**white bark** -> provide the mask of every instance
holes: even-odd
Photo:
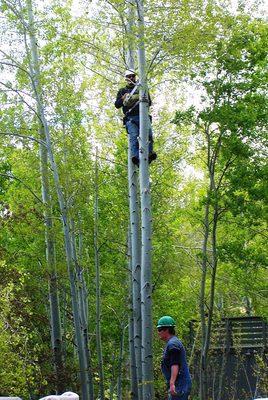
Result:
[[[129,196],[130,226],[131,250],[131,261],[132,281],[133,317],[134,353],[131,352],[133,358],[131,361],[131,365],[135,365],[136,369],[135,378],[138,380],[134,387],[138,386],[138,393],[133,393],[133,399],[142,400],[142,370],[141,347],[141,260],[140,249],[141,245],[140,240],[139,204],[138,191],[138,167],[132,163],[131,156],[130,138],[128,134],[128,174]],[[127,68],[134,71],[135,67],[133,44],[133,28],[135,16],[134,2],[128,1],[128,23],[127,28],[128,40],[127,63]],[[132,375],[132,381],[134,378]]]
[[[42,199],[44,207],[45,232],[46,252],[46,258],[49,277],[49,294],[50,312],[51,334],[51,340],[54,365],[57,378],[57,392],[61,392],[64,390],[63,373],[62,344],[61,321],[57,282],[56,259],[55,242],[53,233],[52,210],[49,183],[48,159],[47,150],[44,145],[40,144],[39,146],[41,179],[42,189]],[[40,125],[40,138],[44,140],[44,131]]]
[[[134,338],[134,323],[133,300],[133,288],[132,269],[131,246],[130,234],[129,233],[128,244],[129,278],[129,300],[130,304],[129,317],[128,331],[129,347],[129,352],[130,356],[129,358],[130,368],[131,390],[131,399],[138,400],[138,389],[137,370],[135,353]]]
[[[142,244],[141,259],[141,306],[142,328],[142,374],[143,400],[150,400],[154,398],[153,381],[153,365],[152,342],[152,278],[151,255],[151,201],[148,158],[149,148],[149,129],[150,125],[149,114],[149,106],[146,67],[144,28],[144,13],[142,0],[136,0],[138,16],[138,27],[139,31],[138,46],[139,75],[140,83],[140,141],[139,145],[140,167],[140,186],[141,208],[141,220],[142,224],[141,237]]]
[[[38,53],[37,42],[35,35],[35,28],[31,0],[26,1],[29,23],[27,31],[24,33],[29,35],[30,43],[30,49],[29,64],[32,80],[32,86],[37,105],[37,109],[40,121],[44,130],[49,160],[54,179],[62,221],[65,246],[66,259],[71,289],[71,294],[74,323],[80,370],[80,377],[82,396],[82,400],[94,400],[91,396],[92,390],[90,386],[86,364],[86,357],[83,350],[83,343],[82,334],[79,317],[79,311],[75,286],[74,269],[74,261],[72,257],[72,249],[68,217],[67,208],[60,183],[57,165],[54,158],[49,128],[46,119],[40,79],[40,66]],[[26,42],[26,50],[27,48],[27,40]]]
[[[76,275],[76,282],[77,294],[79,309],[79,316],[82,334],[82,341],[83,351],[85,359],[86,369],[88,372],[88,376],[90,391],[90,397],[92,398],[94,397],[93,386],[93,381],[91,363],[91,356],[89,347],[88,328],[87,303],[87,294],[85,289],[86,285],[84,279],[83,272],[78,259],[77,254],[76,245],[75,228],[75,224],[73,219],[71,219],[72,245],[72,257],[74,261],[75,265]]]

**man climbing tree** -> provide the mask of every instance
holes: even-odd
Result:
[[[126,128],[127,132],[130,136],[130,140],[132,161],[135,165],[139,165],[139,144],[138,140],[139,134],[139,98],[138,83],[136,80],[136,72],[129,70],[125,71],[126,86],[118,91],[117,96],[115,103],[115,107],[119,108],[123,107],[124,118],[123,119],[123,123]],[[151,126],[149,132],[149,163],[150,163],[157,158],[157,154],[153,150],[153,136]],[[151,106],[151,99],[149,95],[149,106]]]

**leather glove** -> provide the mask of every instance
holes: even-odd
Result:
[[[139,98],[139,94],[137,93],[138,94],[134,94],[129,98],[130,97],[126,97],[125,101],[124,99],[124,106],[131,107],[137,102],[138,102]]]

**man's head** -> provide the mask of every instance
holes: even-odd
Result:
[[[136,82],[136,73],[134,71],[130,70],[126,70],[125,73],[125,79],[127,83],[128,86],[134,86]]]
[[[175,335],[175,322],[173,318],[169,316],[164,316],[160,318],[157,325],[158,335],[161,340],[168,341],[171,336]]]

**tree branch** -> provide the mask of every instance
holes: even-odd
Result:
[[[26,104],[29,109],[33,111],[36,116],[40,119],[40,117],[34,108],[25,100],[20,92],[20,90],[14,88],[1,81],[0,80],[0,85],[4,85],[3,86],[17,94],[21,99],[24,104]]]
[[[30,192],[35,198],[37,200],[41,203],[43,204],[42,200],[36,195],[33,191],[24,181],[10,173],[4,174],[6,173],[0,173],[0,176],[6,177],[10,179],[13,179],[21,183],[26,189],[30,191]]]
[[[47,147],[47,145],[45,141],[41,139],[37,139],[37,138],[31,136],[27,136],[20,134],[8,132],[0,132],[0,135],[13,136],[18,137],[22,139],[31,140],[36,142],[46,147]]]

